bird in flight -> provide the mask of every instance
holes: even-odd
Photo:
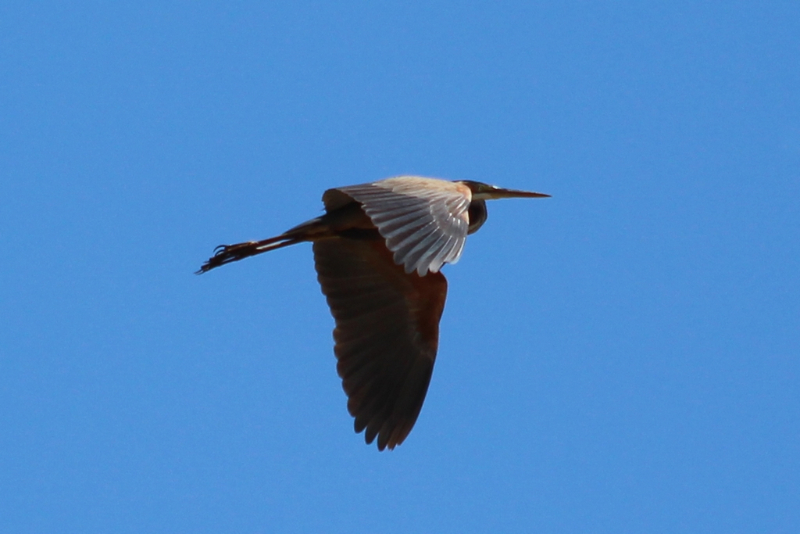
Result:
[[[418,418],[430,381],[438,346],[439,324],[446,298],[447,282],[440,270],[445,263],[455,263],[461,255],[467,236],[478,230],[487,219],[486,200],[509,198],[542,198],[550,195],[501,188],[474,181],[454,181],[412,176],[399,176],[370,183],[329,189],[322,197],[326,213],[269,239],[220,246],[201,267],[198,274],[241,259],[302,242],[311,242],[319,281],[335,321],[334,338],[338,372],[348,399],[347,408],[353,417],[356,432],[365,431],[365,441],[370,444],[377,438],[377,449],[393,448],[404,441]]]

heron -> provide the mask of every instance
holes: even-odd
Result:
[[[377,438],[378,450],[393,449],[405,440],[418,418],[428,389],[438,348],[439,324],[445,305],[447,282],[440,270],[444,264],[457,262],[461,255],[467,236],[477,231],[487,220],[486,200],[510,198],[543,198],[548,194],[502,188],[474,181],[453,181],[415,176],[398,176],[369,183],[328,189],[322,197],[325,213],[272,238],[219,246],[197,273],[201,274],[231,262],[302,242],[311,242],[318,280],[335,322],[333,333],[337,370],[347,397],[347,409],[353,418],[356,434],[364,431],[365,442],[370,445]]]

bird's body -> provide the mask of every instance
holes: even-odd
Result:
[[[547,197],[543,194],[502,189],[480,183],[402,176],[371,183],[330,189],[323,196],[326,213],[270,239],[219,247],[217,253],[201,267],[201,272],[260,253],[305,241],[312,242],[318,278],[336,323],[334,334],[337,369],[348,397],[348,410],[355,419],[355,432],[364,430],[367,444],[377,437],[379,450],[400,444],[411,430],[420,412],[430,380],[438,346],[438,327],[445,303],[447,282],[439,271],[444,263],[455,263],[461,254],[467,235],[477,230],[486,220],[485,200],[494,198]]]

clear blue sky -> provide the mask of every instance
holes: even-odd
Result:
[[[800,6],[797,2],[155,2],[7,2],[0,6],[0,527],[2,533],[264,533],[325,532],[800,533]],[[443,269],[450,283],[436,368],[421,418],[404,445],[382,454],[353,432],[332,353],[332,320],[316,282],[309,245],[282,250],[198,277],[192,274],[218,244],[267,237],[320,213],[323,190],[400,174],[475,180],[553,194],[550,200],[492,202],[486,226],[469,238],[461,263]]]

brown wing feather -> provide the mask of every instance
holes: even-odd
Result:
[[[431,377],[438,344],[438,327],[446,298],[447,282],[441,273],[430,273],[422,277],[414,273],[406,274],[402,266],[396,264],[381,238],[369,240],[334,237],[314,242],[313,247],[318,278],[336,323],[334,334],[337,369],[348,397],[348,410],[355,419],[355,432],[365,431],[365,440],[370,444],[377,436],[379,449],[392,448],[401,443],[411,430],[420,412]]]

